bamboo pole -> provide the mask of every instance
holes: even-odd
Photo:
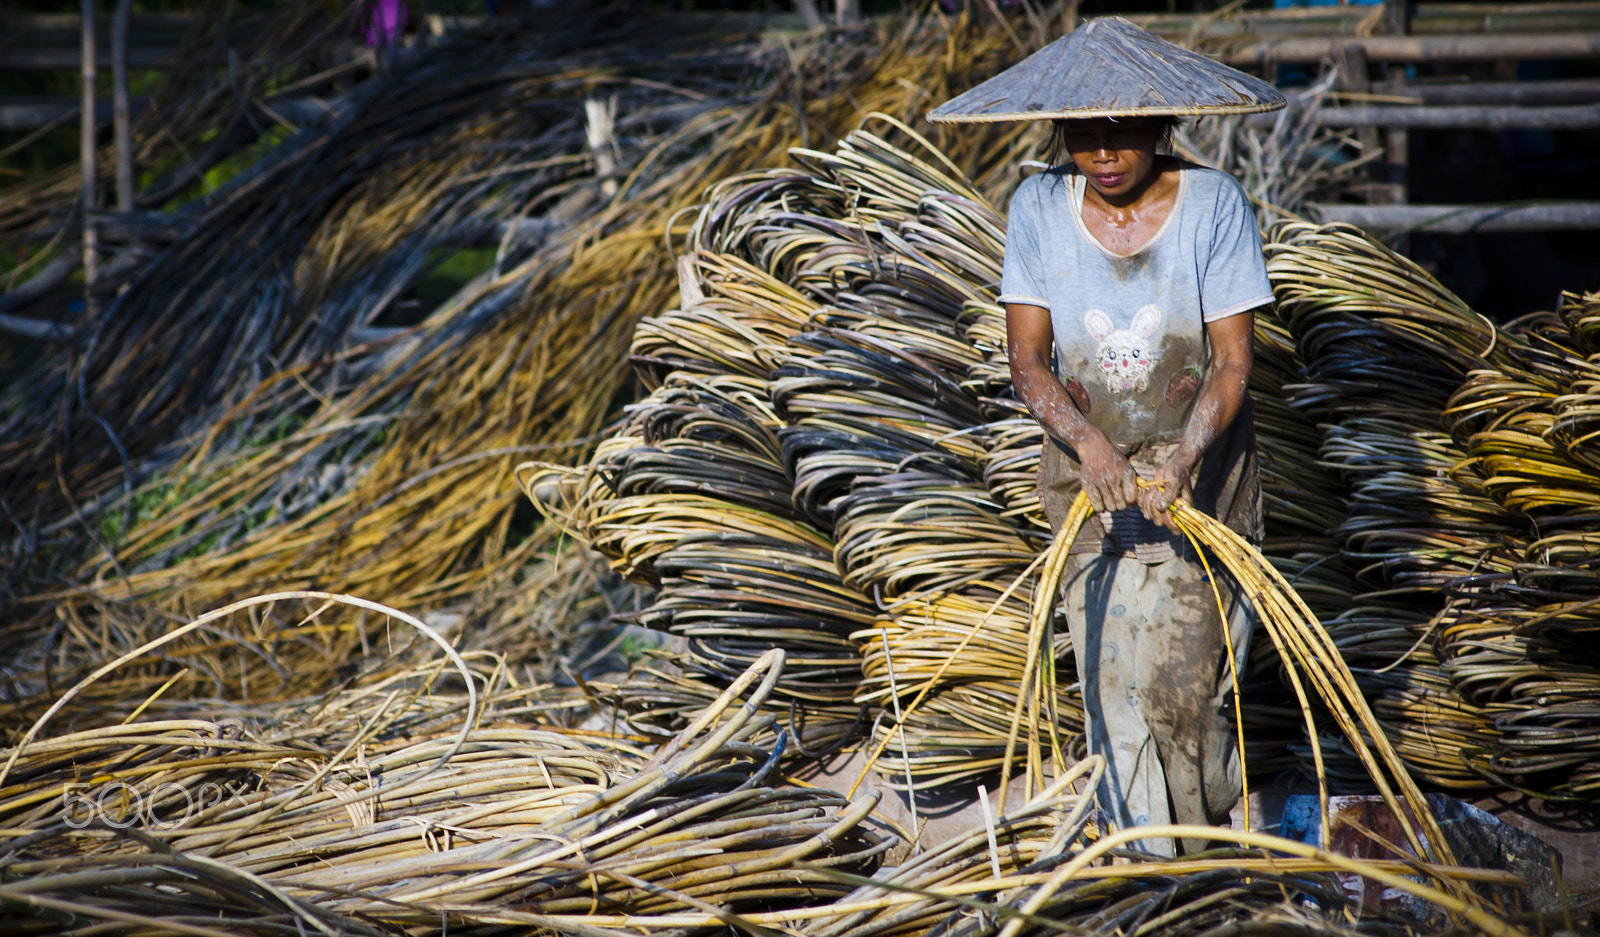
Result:
[[[118,0],[112,27],[113,111],[114,138],[116,150],[116,178],[118,211],[128,212],[134,210],[133,171],[128,54],[128,39],[133,0]]]
[[[1375,94],[1393,95],[1411,99],[1412,103],[1426,105],[1541,105],[1586,104],[1600,101],[1600,78],[1535,81],[1462,81],[1446,84],[1415,83],[1404,81],[1376,82],[1368,89]]]
[[[1600,127],[1600,101],[1583,105],[1545,107],[1382,104],[1322,107],[1307,115],[1306,119],[1322,126],[1352,128],[1463,129],[1505,130],[1522,129],[1572,130]],[[1277,119],[1274,114],[1258,114],[1242,118],[1246,125],[1270,129]]]
[[[1550,107],[1484,106],[1358,106],[1320,108],[1311,118],[1324,126],[1366,128],[1371,127],[1425,129],[1473,129],[1496,130],[1529,129],[1566,130],[1600,128],[1600,103],[1583,105]]]
[[[83,260],[85,275],[85,313],[90,312],[93,303],[92,294],[98,268],[98,238],[92,216],[96,206],[96,97],[97,59],[94,0],[82,0],[82,53],[81,58],[82,104],[80,112],[80,151],[81,185],[80,205],[83,216]]]
[[[1388,125],[1384,127],[1383,145],[1386,168],[1386,182],[1389,187],[1390,202],[1403,203],[1408,201],[1409,150],[1409,131],[1402,125]],[[1384,0],[1384,30],[1391,35],[1405,35],[1410,33],[1413,0]],[[1409,243],[1395,245],[1402,251],[1409,251]]]
[[[1476,61],[1534,59],[1589,58],[1600,56],[1600,32],[1573,32],[1548,33],[1441,35],[1437,36],[1301,37],[1250,42],[1237,47],[1220,58],[1227,64],[1237,67],[1256,67],[1275,62],[1315,63],[1336,57],[1339,49],[1355,44],[1361,47],[1369,61],[1390,62]]]
[[[1127,16],[1135,23],[1173,41],[1181,41],[1193,35],[1198,40],[1211,40],[1330,35],[1355,36],[1372,11],[1370,6],[1346,5],[1241,11],[1235,15],[1213,18],[1195,35],[1194,25],[1209,14],[1179,13],[1142,13]],[[1531,33],[1592,29],[1600,22],[1600,6],[1587,2],[1558,3],[1474,4],[1411,3],[1405,33],[1423,35]],[[1386,18],[1385,33],[1394,34]]]
[[[1345,222],[1370,231],[1422,230],[1431,233],[1485,233],[1523,231],[1588,230],[1600,229],[1600,201],[1567,201],[1563,202],[1515,202],[1485,205],[1391,205],[1307,204],[1329,222]]]
[[[1359,43],[1351,42],[1340,48],[1336,59],[1340,75],[1340,86],[1346,91],[1356,95],[1367,94],[1370,78],[1369,64],[1363,47]],[[1379,131],[1373,126],[1361,126],[1356,133],[1363,154],[1376,152],[1380,147]],[[1376,162],[1368,167],[1369,179],[1374,182],[1368,200],[1372,202],[1387,202],[1394,201],[1376,177]]]

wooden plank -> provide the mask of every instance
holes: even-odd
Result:
[[[1502,33],[1600,29],[1600,4],[1582,1],[1574,2],[1500,4],[1426,3],[1412,6],[1407,31],[1412,34],[1439,35],[1462,33]],[[1337,34],[1354,36],[1375,10],[1368,4],[1244,11],[1227,17],[1214,17],[1199,34],[1200,39],[1267,38]],[[1203,14],[1178,13],[1128,14],[1128,18],[1172,41],[1186,41]]]
[[[1576,59],[1600,57],[1600,32],[1573,32],[1488,35],[1328,37],[1308,37],[1248,42],[1219,57],[1228,64],[1237,67],[1252,67],[1274,62],[1314,63],[1335,58],[1338,50],[1359,43],[1369,61],[1402,63],[1411,62]]]
[[[1369,90],[1375,94],[1396,95],[1414,99],[1417,104],[1440,105],[1551,105],[1589,103],[1600,101],[1600,78],[1537,81],[1478,82],[1462,81],[1449,83],[1387,82],[1373,83]]]
[[[0,100],[0,130],[31,130],[64,120],[77,113],[81,101],[76,97],[54,96],[2,96]],[[98,102],[97,107],[97,121],[102,124],[112,119],[114,114],[114,102]],[[141,110],[147,98],[141,96],[130,98],[131,113],[136,113]]]
[[[34,47],[24,44],[0,50],[0,69],[17,70],[44,70],[77,71],[81,64],[81,53],[78,48],[56,47]],[[128,63],[130,68],[146,69],[155,67],[178,51],[176,47],[158,48],[129,48]],[[97,64],[109,69],[111,65],[111,56],[109,48],[104,48],[96,54]]]
[[[1350,128],[1452,129],[1509,130],[1531,129],[1568,130],[1600,128],[1600,103],[1583,105],[1548,107],[1488,106],[1425,106],[1393,105],[1322,107],[1311,116],[1314,121],[1324,126]],[[1276,118],[1272,113],[1245,117],[1247,124],[1269,127]]]
[[[0,69],[39,70],[76,70],[79,66],[82,21],[79,15],[47,14],[0,14]],[[133,13],[129,19],[127,35],[130,68],[152,68],[180,47],[188,35],[193,19],[189,13]],[[99,53],[99,65],[110,69],[114,15],[104,14],[95,17],[95,35]],[[263,22],[263,14],[237,16],[226,25],[225,34],[230,42],[242,41]]]
[[[81,17],[75,14],[0,14],[0,43],[16,40],[37,47],[76,46],[81,32]],[[187,13],[140,13],[131,14],[129,25],[129,43],[133,46],[176,46],[184,40],[194,19]],[[114,15],[104,14],[96,17],[97,39],[102,46],[109,44]]]
[[[1327,222],[1345,222],[1373,232],[1481,233],[1574,230],[1600,230],[1600,201],[1564,201],[1560,202],[1518,202],[1472,205],[1419,205],[1415,204],[1369,205],[1308,203],[1307,207]]]

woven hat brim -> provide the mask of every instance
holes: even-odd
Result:
[[[1049,111],[1035,111],[985,114],[981,115],[959,114],[928,114],[926,119],[934,123],[982,123],[1012,121],[1160,116],[1189,117],[1234,115],[1270,112],[1284,108],[1287,102],[1277,101],[1251,104],[1183,107],[1081,109]]]
[[[933,109],[926,117],[934,123],[972,123],[1029,120],[1151,116],[1190,116],[1261,113],[1286,106],[1284,95],[1270,83],[1244,73],[1194,51],[1177,46],[1118,16],[1097,17],[990,79]]]

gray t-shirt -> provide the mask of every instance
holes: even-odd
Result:
[[[1058,375],[1082,413],[1124,451],[1143,475],[1154,471],[1178,444],[1195,398],[1211,366],[1205,324],[1260,307],[1274,300],[1262,253],[1258,226],[1242,189],[1230,175],[1183,162],[1175,204],[1162,229],[1141,249],[1125,257],[1107,250],[1086,228],[1080,215],[1086,179],[1070,167],[1048,170],[1024,181],[1010,203],[1000,302],[1039,305],[1051,312]],[[1205,492],[1207,476],[1238,477],[1239,466],[1215,464],[1224,452],[1229,462],[1248,455],[1253,469],[1253,430],[1246,411],[1203,458],[1196,483],[1195,506],[1227,521],[1250,528],[1239,532],[1259,538],[1259,510],[1249,518],[1234,516],[1232,492]],[[1131,508],[1110,519],[1113,552],[1134,553],[1137,542],[1171,539]],[[1236,492],[1257,503],[1260,495],[1253,490]],[[1064,448],[1075,472],[1075,454]]]

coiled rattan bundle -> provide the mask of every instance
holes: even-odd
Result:
[[[1557,796],[1595,796],[1598,714],[1590,702],[1600,681],[1580,647],[1594,588],[1600,481],[1588,463],[1582,418],[1597,362],[1583,352],[1595,338],[1593,300],[1569,295],[1560,314],[1537,314],[1497,328],[1467,308],[1413,265],[1348,228],[1285,225],[1267,247],[1283,317],[1307,362],[1308,380],[1291,389],[1295,406],[1326,420],[1320,459],[1348,484],[1348,516],[1331,528],[1365,591],[1352,594],[1353,608],[1327,623],[1348,659],[1366,665],[1358,676],[1411,768],[1439,785],[1472,788],[1504,783]]]
[[[1265,247],[1281,320],[1303,365],[1302,376],[1285,384],[1289,403],[1301,415],[1321,420],[1318,467],[1342,481],[1344,510],[1330,517],[1327,529],[1338,549],[1324,557],[1305,555],[1303,567],[1331,566],[1318,611],[1343,652],[1364,667],[1356,673],[1401,755],[1414,771],[1436,783],[1473,786],[1485,783],[1476,748],[1456,746],[1450,733],[1429,734],[1435,700],[1444,712],[1469,712],[1468,721],[1481,727],[1488,720],[1443,678],[1436,658],[1420,649],[1444,603],[1440,588],[1499,556],[1500,544],[1492,532],[1514,533],[1517,521],[1481,491],[1449,476],[1466,452],[1445,432],[1440,417],[1451,391],[1491,355],[1506,358],[1496,330],[1412,263],[1348,226],[1289,223],[1275,227]],[[1335,774],[1360,784],[1361,771],[1349,765],[1332,767]]]
[[[565,494],[558,514],[628,576],[661,586],[657,600],[636,619],[689,637],[688,669],[725,680],[762,647],[784,647],[793,660],[780,692],[813,708],[841,701],[847,682],[832,655],[825,662],[838,679],[827,694],[799,684],[808,662],[824,663],[763,605],[791,601],[811,577],[830,593],[864,601],[870,617],[850,619],[852,673],[869,675],[847,718],[889,732],[894,696],[920,691],[924,654],[956,647],[962,637],[928,608],[962,609],[969,625],[977,608],[989,609],[1001,632],[1025,634],[1030,590],[1018,582],[1046,540],[1040,524],[994,497],[987,478],[993,437],[1022,442],[1021,463],[1037,462],[1032,435],[1010,423],[992,435],[988,423],[1010,388],[1004,370],[973,380],[1004,348],[973,344],[971,308],[993,301],[1003,237],[998,216],[943,158],[908,130],[887,123],[916,153],[864,131],[849,136],[834,153],[795,151],[803,170],[748,174],[714,187],[692,226],[679,271],[684,304],[640,324],[631,357],[652,392],[583,470],[537,469],[524,484]],[[910,766],[917,785],[994,768],[1024,658],[1012,654],[998,668],[956,679],[906,730],[933,748],[924,758],[901,745],[886,768],[898,784]],[[657,440],[668,426],[710,426],[730,416],[690,417],[693,407],[727,408],[726,401],[691,402],[684,387],[735,380],[758,414],[739,417],[761,429],[726,434],[741,452],[717,455],[697,442]],[[735,575],[754,583],[761,551],[785,557],[798,579],[759,597],[719,583]],[[657,684],[622,706],[647,723],[669,695]],[[943,734],[957,724],[981,737],[956,745]],[[729,502],[727,530],[714,531],[717,501]],[[847,716],[843,707],[828,724],[831,738]],[[949,755],[964,745],[967,763],[952,766]],[[726,466],[727,492],[719,492],[718,466]],[[901,641],[909,648],[902,663],[893,650]]]

